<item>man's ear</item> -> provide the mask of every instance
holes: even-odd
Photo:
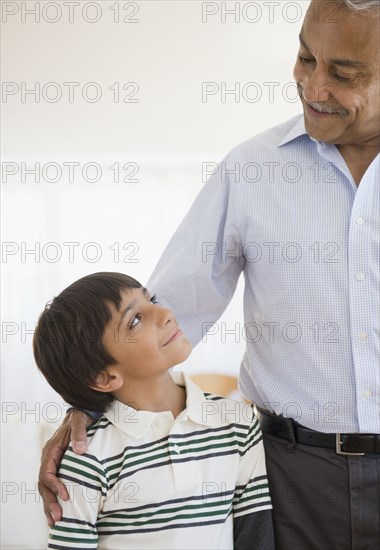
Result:
[[[110,393],[115,391],[119,389],[123,384],[123,379],[120,373],[115,369],[108,367],[99,373],[96,380],[94,384],[90,385],[91,388],[98,391]]]

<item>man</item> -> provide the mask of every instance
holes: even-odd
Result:
[[[380,147],[380,0],[312,0],[300,33],[300,49],[294,72],[305,114],[249,140],[231,152],[205,186],[166,249],[148,285],[163,304],[171,306],[185,332],[195,344],[220,316],[233,294],[241,271],[245,277],[244,313],[247,350],[241,366],[240,387],[245,396],[257,404],[261,418],[274,511],[277,550],[321,550],[378,549],[380,538],[380,496],[378,472],[380,467],[380,401],[379,362],[380,299],[379,295],[380,177],[379,155]],[[47,502],[57,491],[56,466],[67,440],[68,422],[44,451],[41,482],[47,510],[59,515],[57,504]],[[71,423],[83,430],[80,412]],[[84,439],[77,430],[72,438]]]

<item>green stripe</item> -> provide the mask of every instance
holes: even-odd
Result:
[[[98,537],[90,539],[76,538],[53,535],[50,535],[49,538],[50,541],[55,540],[65,542],[71,542],[76,543],[80,542],[84,544],[93,544],[98,541]]]
[[[87,456],[86,459],[87,460],[83,460],[74,455],[68,454],[67,453],[62,461],[62,465],[66,459],[68,462],[73,462],[83,467],[83,466],[94,471],[95,472],[104,477],[105,473],[104,470],[94,465],[92,461],[90,462]]]
[[[114,479],[113,478],[118,476],[119,475],[123,472],[127,471],[136,465],[143,464],[149,462],[151,462],[157,459],[164,458],[170,458],[170,456],[168,452],[168,450],[165,451],[167,452],[156,455],[145,457],[133,462],[126,464],[122,464],[119,472],[115,472],[114,474],[110,475],[110,479]]]
[[[101,417],[95,424],[93,424],[87,428],[87,435],[88,437],[92,437],[99,427],[106,427],[112,423],[107,419],[105,417]]]
[[[233,439],[235,440],[236,433],[228,431],[217,435],[214,435],[210,436],[209,434],[205,434],[204,436],[197,439],[190,439],[187,441],[183,441],[174,442],[173,444],[178,446],[182,445],[183,446],[191,444],[191,445],[202,444],[209,441],[219,441],[225,439]]]
[[[108,484],[98,477],[91,475],[76,468],[71,467],[67,465],[62,464],[60,469],[62,474],[62,470],[77,474],[81,477],[77,478],[78,484],[82,481],[89,480],[91,480],[99,484],[100,483],[102,487],[106,490],[108,489]],[[81,479],[84,478],[86,479]]]
[[[256,483],[251,483],[247,485],[244,489],[240,489],[240,496],[238,495],[234,497],[239,499],[242,495],[250,493],[255,492],[258,490],[264,489],[269,490],[269,485],[267,481],[261,483],[255,484]]]
[[[204,514],[180,514],[174,517],[165,518],[159,519],[150,518],[146,521],[142,522],[128,522],[128,524],[116,522],[106,522],[98,521],[98,530],[102,527],[122,527],[143,526],[147,524],[162,524],[170,522],[174,520],[183,519],[190,519],[214,516],[219,516],[224,517],[226,516],[221,516],[222,512],[228,514],[230,507],[229,507],[224,510],[216,511],[215,512],[209,511]],[[112,519],[120,516],[117,514],[113,514]],[[120,519],[126,519],[123,515]]]
[[[193,448],[191,447],[187,449],[182,450],[180,454],[194,453],[194,454],[198,453],[212,449],[224,448],[228,448],[235,445],[236,441],[232,441],[223,443],[204,446],[200,448]]]
[[[256,501],[261,499],[270,500],[270,494],[268,484],[263,484],[263,485],[247,488],[249,489],[245,491],[239,496],[235,496],[234,501],[234,506],[238,505],[240,506],[251,501]]]
[[[122,468],[126,458],[129,460],[138,457],[146,455],[148,453],[152,453],[159,452],[165,450],[167,451],[167,442],[166,442],[155,448],[151,449],[145,449],[141,451],[131,452],[127,450],[122,458],[118,462],[105,466],[106,471],[110,472],[115,469],[119,468],[120,469]],[[155,455],[158,456],[160,455]]]
[[[144,518],[150,518],[156,516],[167,514],[172,514],[177,513],[182,511],[193,510],[201,510],[214,507],[226,506],[230,507],[232,503],[232,497],[227,500],[214,501],[214,502],[188,505],[184,505],[174,508],[165,508],[154,510],[149,512],[135,513],[128,511],[124,513],[118,513],[112,514],[112,518],[128,519],[131,518],[135,519]],[[99,518],[104,520],[105,516],[102,517],[102,513],[100,513]],[[219,513],[218,509],[215,513]],[[207,516],[209,513],[207,511]]]
[[[270,494],[268,490],[265,494],[264,492],[257,495],[243,496],[238,502],[234,502],[234,507],[237,506],[239,507],[248,503],[259,500],[264,499],[262,500],[269,501],[270,499]]]
[[[165,456],[169,459],[168,446],[169,443],[169,451],[173,447],[177,446],[182,448],[181,454],[190,453],[198,454],[207,450],[221,448],[224,446],[228,449],[232,445],[236,444],[235,434],[228,433],[219,436],[215,436],[211,438],[206,438],[182,442],[167,442],[158,448],[151,450],[144,450],[139,452],[129,453],[118,462],[106,467],[108,473],[109,471],[111,478],[118,474],[111,474],[111,471],[117,469],[125,471],[126,469],[134,467],[136,465],[161,458]],[[225,442],[215,445],[205,445],[198,447],[192,447],[184,448],[190,444],[209,443],[215,441]],[[157,454],[152,453],[165,449],[167,453]],[[137,457],[145,457],[134,461],[131,460]],[[152,454],[150,456],[146,456],[147,452]],[[127,458],[128,462],[125,462],[125,458]]]
[[[89,527],[86,529],[77,528],[73,527],[57,525],[56,526],[55,524],[54,529],[58,531],[63,531],[67,533],[88,534],[89,534],[89,531],[94,534],[96,535],[97,534],[96,529]]]
[[[255,441],[256,439],[258,443],[261,436],[260,427],[258,422],[256,422],[256,424],[250,428],[248,432],[245,436],[241,446],[244,450],[249,448],[251,443]]]
[[[174,452],[171,455],[167,452],[160,455],[151,456],[142,458],[131,463],[125,464],[122,465],[120,470],[114,473],[109,475],[110,483],[111,483],[121,475],[130,472],[134,467],[149,463],[153,463],[157,466],[160,466],[160,462],[156,462],[156,460],[164,457],[168,459],[173,457]],[[197,456],[199,456],[206,451],[218,449],[226,450],[231,447],[236,445],[234,440],[230,442],[205,446],[201,448],[195,449],[192,448],[183,450],[181,452],[178,456],[179,457],[186,454],[192,453]]]

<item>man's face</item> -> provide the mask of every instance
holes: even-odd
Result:
[[[300,48],[294,72],[303,106],[306,131],[312,138],[338,145],[366,145],[379,146],[380,124],[380,64],[379,59],[380,31],[380,17],[379,13],[374,16],[354,13],[329,0],[313,0],[306,15],[300,36]]]
[[[116,361],[125,381],[132,380],[147,380],[163,373],[171,367],[184,361],[191,352],[191,345],[179,328],[178,323],[169,309],[162,307],[153,300],[145,288],[137,288],[123,291],[121,294],[122,300],[119,311],[111,304],[112,318],[104,333],[103,340],[106,349]]]

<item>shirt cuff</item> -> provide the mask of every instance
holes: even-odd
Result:
[[[95,421],[99,419],[102,415],[104,413],[96,411],[92,411],[85,409],[78,409],[75,407],[71,407],[67,409],[66,414],[75,409],[80,410],[84,412],[91,417],[93,421]]]

